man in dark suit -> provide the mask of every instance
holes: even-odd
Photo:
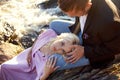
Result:
[[[89,64],[96,68],[96,67],[100,67],[107,66],[108,63],[114,60],[114,56],[120,53],[120,0],[58,0],[58,5],[63,12],[70,16],[76,17],[76,21],[75,24],[71,25],[73,23],[71,22],[59,21],[59,20],[51,22],[50,27],[51,28],[53,29],[59,34],[63,32],[72,32],[78,35],[82,41],[81,45],[77,45],[71,46],[75,49],[74,50],[66,55],[70,57],[65,58],[65,60],[70,63],[75,63],[81,59],[82,57],[86,57],[84,58],[89,60],[90,61],[86,64]],[[70,27],[67,27],[68,26]]]

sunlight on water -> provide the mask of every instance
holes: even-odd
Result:
[[[5,22],[6,22],[11,25],[15,27],[17,33],[22,32],[20,31],[24,31],[28,28],[35,29],[37,30],[38,25],[47,24],[52,20],[58,17],[54,15],[55,16],[50,16],[52,15],[48,14],[44,11],[40,9],[35,6],[36,5],[46,0],[10,0],[6,1],[2,0],[0,2],[0,28],[1,26],[0,33],[1,31],[1,30],[4,31],[2,28],[4,23]]]

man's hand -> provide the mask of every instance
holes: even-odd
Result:
[[[72,45],[74,46],[70,46],[74,49],[72,52],[68,53],[66,53],[67,58],[66,56],[65,58],[66,62],[70,63],[74,63],[84,56],[84,47],[79,45]]]

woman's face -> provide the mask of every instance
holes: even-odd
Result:
[[[71,45],[72,46],[73,45],[72,41],[69,41],[65,39],[60,39],[55,41],[51,44],[50,49],[55,53],[64,54],[72,51]]]

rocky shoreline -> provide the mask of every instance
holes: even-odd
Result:
[[[16,28],[8,22],[2,19],[2,17],[0,17],[0,49],[0,64],[10,59],[16,55],[23,50],[29,47],[31,47],[36,37],[37,37],[40,32],[42,28],[48,28],[48,24],[51,20],[48,21],[48,23],[43,23],[36,26],[38,26],[37,29],[30,28],[28,27],[32,27],[37,28],[33,26],[35,25],[29,24],[27,24],[27,29],[25,29],[25,32],[21,32],[23,36],[21,38],[20,36],[16,34]],[[74,69],[64,70],[55,72],[49,76],[48,80],[120,80],[120,57],[118,54],[116,57],[116,60],[112,62],[109,66],[103,69],[94,69],[90,66],[79,67]],[[59,18],[66,19],[66,15],[64,14],[59,10],[58,10],[54,13],[50,13],[49,8],[54,8],[54,11],[57,7],[57,0],[48,0],[50,1],[45,1],[41,3],[35,5],[39,8],[42,8],[42,10],[46,10],[46,13],[49,14],[51,15],[49,16],[54,16],[52,15],[59,16],[56,18]],[[71,18],[68,18],[68,20],[71,20]]]

